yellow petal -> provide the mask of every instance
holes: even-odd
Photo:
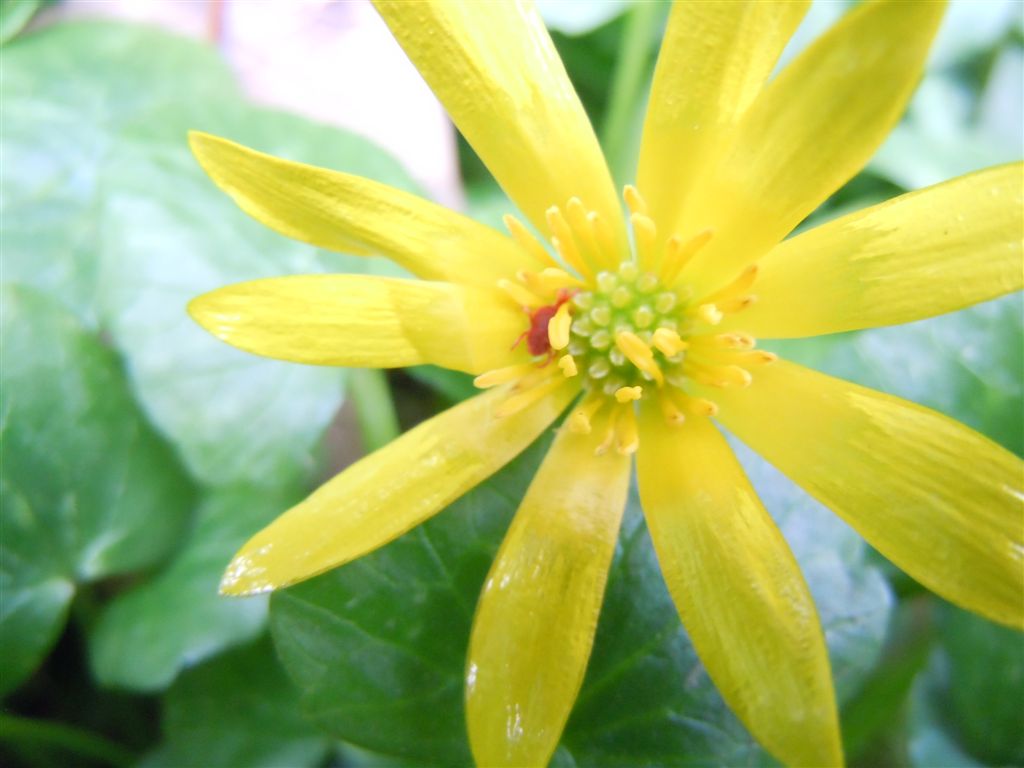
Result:
[[[448,0],[419,0],[415,2],[376,0],[375,4],[385,22],[463,134],[504,190],[541,233],[551,234],[544,212],[552,206],[564,207],[574,195],[613,227],[621,254],[628,251],[623,222],[615,190],[594,133],[538,12],[529,4],[518,2],[452,2]]]
[[[725,325],[741,326],[760,337],[799,337],[907,322],[956,310],[1024,287],[1024,165],[1018,163],[982,171],[889,201],[831,222],[782,243],[759,262],[761,270],[755,289],[759,300],[744,312],[727,320]]]
[[[680,216],[704,169],[713,169],[720,151],[768,76],[782,50],[811,3],[768,0],[745,0],[741,1],[676,3],[673,7],[660,50],[643,131],[638,172],[638,185],[649,205],[650,215],[666,237],[679,232]]]
[[[716,235],[695,259],[693,267],[698,288],[715,287],[734,278],[744,265],[764,254],[864,165],[897,121],[921,75],[928,48],[943,14],[945,3],[885,0],[861,4],[806,50],[763,90],[742,119],[733,146],[701,184],[701,194],[692,196],[685,212],[686,232],[712,228]]]
[[[998,622],[1024,628],[1024,462],[978,433],[932,410],[780,360],[757,371],[752,386],[742,391],[715,389],[714,397],[720,406],[719,419],[743,440],[848,522],[888,559],[940,596]]]
[[[523,313],[506,300],[497,289],[357,275],[307,275],[265,279],[226,286],[192,300],[188,311],[197,322],[221,340],[254,354],[308,364],[365,367],[395,367],[429,363],[474,374],[509,364],[513,359],[512,344],[528,324]]]
[[[385,544],[425,520],[495,472],[529,445],[561,412],[577,390],[568,385],[511,417],[495,419],[492,410],[508,393],[503,388],[491,390],[466,401],[417,426],[387,446],[352,465],[250,539],[236,555],[221,581],[221,592],[234,595],[254,594],[293,584],[353,560]]]
[[[756,738],[784,764],[795,766],[834,766],[842,763],[837,713],[827,651],[814,604],[793,555],[754,491],[727,443],[707,418],[691,419],[679,426],[668,426],[658,408],[649,405],[641,410],[641,439],[637,462],[641,501],[661,569],[682,620],[706,670],[727,703]]]
[[[557,745],[581,684],[590,652],[629,482],[630,459],[611,452],[599,457],[593,454],[604,432],[602,428],[584,436],[562,429],[519,508],[485,584],[476,612],[467,664],[466,703],[470,740],[476,763],[481,766],[545,766]]]
[[[191,149],[205,171],[246,213],[283,235],[328,249],[355,254],[386,256],[420,278],[492,286],[498,278],[514,275],[517,269],[540,269],[546,266],[499,232],[409,193],[360,177],[276,158],[215,136],[194,132],[190,134]]]

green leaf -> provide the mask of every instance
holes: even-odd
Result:
[[[0,44],[6,43],[18,34],[28,23],[38,10],[41,4],[41,0],[4,0],[0,5]]]
[[[6,286],[0,295],[4,363],[0,372],[0,397],[3,504],[2,579],[3,597],[0,631],[4,652],[0,666],[2,686],[9,690],[34,669],[59,632],[75,585],[148,567],[167,554],[178,538],[192,502],[193,488],[170,449],[156,436],[136,409],[115,357],[60,306],[24,287]]]
[[[938,711],[942,713],[946,732],[967,752],[986,765],[1024,765],[1024,731],[1022,727],[1021,690],[1024,685],[1024,639],[1018,631],[998,625],[945,604],[940,617],[939,660],[931,669],[932,694]]]
[[[131,383],[151,419],[177,446],[194,475],[206,483],[283,482],[309,474],[318,440],[342,401],[342,372],[265,360],[232,349],[203,332],[185,314],[188,300],[224,284],[266,276],[326,271],[388,270],[387,262],[326,253],[275,234],[249,218],[207,179],[187,149],[187,130],[205,129],[282,156],[365,175],[407,189],[413,185],[399,165],[370,142],[345,132],[246,104],[213,48],[146,28],[102,23],[71,23],[44,30],[19,41],[5,55],[2,84],[5,112],[3,185],[4,267],[7,276],[34,284],[67,302],[87,322],[103,328],[126,357]]]
[[[320,764],[328,750],[328,742],[301,718],[296,695],[280,668],[267,640],[234,650],[184,674],[169,691],[164,701],[163,724],[164,744],[141,764],[142,768],[282,768],[312,768]]]
[[[241,599],[219,596],[217,588],[226,563],[248,537],[297,500],[294,492],[243,486],[212,491],[199,507],[197,519],[188,540],[167,567],[151,579],[114,599],[105,609],[90,640],[90,661],[94,678],[102,685],[149,691],[164,689],[180,672],[229,647],[254,639],[265,628],[267,600],[265,596]]]
[[[548,443],[544,438],[510,466],[423,525],[372,555],[272,597],[271,627],[282,661],[302,692],[303,707],[312,719],[333,735],[373,751],[447,765],[467,764],[470,760],[463,721],[462,685],[465,651],[477,596],[502,535]],[[722,702],[695,655],[664,586],[634,493],[611,574],[588,676],[553,764],[621,765],[628,764],[681,765],[759,763],[768,759]],[[813,590],[829,643],[840,696],[846,696],[875,661],[892,601],[879,571],[864,564],[865,547],[847,527],[740,446],[755,483],[789,539]]]

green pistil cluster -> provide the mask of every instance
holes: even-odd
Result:
[[[604,271],[597,275],[593,290],[579,292],[573,298],[573,315],[567,352],[572,355],[587,389],[598,389],[611,396],[621,387],[643,385],[651,380],[649,375],[638,370],[616,345],[615,336],[621,331],[632,332],[651,347],[653,333],[660,328],[667,328],[685,336],[680,309],[680,298],[675,292],[664,289],[654,274],[641,272],[635,262],[623,262],[616,273]],[[668,359],[656,348],[653,354],[663,369],[670,369],[681,362],[682,354]]]

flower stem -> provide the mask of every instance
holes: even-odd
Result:
[[[372,452],[387,444],[400,434],[400,429],[390,392],[385,372],[377,369],[351,369],[348,373],[348,385],[366,452]]]
[[[645,84],[648,78],[651,56],[651,44],[655,29],[662,19],[663,3],[652,0],[642,0],[634,4],[626,19],[622,42],[614,70],[610,93],[609,106],[602,124],[600,132],[603,147],[610,163],[613,174],[618,181],[629,180],[636,170],[629,165],[632,161],[631,141],[640,102],[645,96]]]
[[[4,742],[27,745],[45,745],[60,748],[86,759],[90,762],[95,761],[118,768],[131,766],[138,757],[124,747],[92,732],[64,724],[4,714],[0,716],[0,733]]]

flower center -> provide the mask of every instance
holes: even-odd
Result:
[[[661,238],[639,191],[626,186],[625,197],[634,234],[633,254],[618,263],[610,232],[595,212],[588,212],[578,197],[570,200],[563,211],[556,206],[547,211],[552,246],[559,262],[515,218],[505,217],[507,227],[521,246],[551,265],[537,272],[519,272],[514,280],[500,280],[499,287],[526,312],[526,328],[514,347],[524,342],[534,362],[510,366],[477,376],[476,385],[483,387],[515,382],[499,410],[499,417],[524,408],[575,377],[585,393],[566,421],[569,429],[588,434],[599,412],[607,434],[597,453],[613,447],[620,453],[632,453],[638,446],[635,412],[637,400],[655,403],[669,424],[679,425],[688,418],[715,416],[717,404],[692,392],[695,387],[747,387],[753,379],[750,369],[776,360],[773,354],[754,350],[755,340],[745,332],[720,332],[716,328],[725,316],[740,312],[757,298],[749,292],[757,277],[757,264],[750,265],[729,283],[705,295],[695,297],[686,273],[694,257],[713,237],[710,229],[685,238],[676,233]]]

